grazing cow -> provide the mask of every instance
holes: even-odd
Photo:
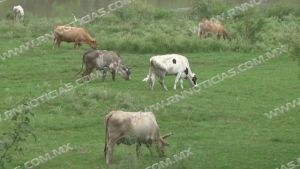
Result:
[[[172,135],[172,133],[167,134],[163,136],[160,135],[160,131],[157,123],[154,114],[150,112],[146,112],[146,116],[141,114],[140,112],[125,112],[118,110],[120,111],[113,111],[106,115],[104,120],[105,128],[105,140],[104,153],[107,165],[108,164],[114,161],[113,156],[113,148],[116,143],[118,145],[122,143],[127,145],[131,145],[136,143],[136,158],[140,157],[139,156],[141,143],[145,144],[152,154],[152,145],[154,144],[156,149],[155,149],[157,153],[161,156],[165,156],[164,148],[170,144],[166,141],[164,139]],[[132,120],[132,117],[140,117],[135,120]]]
[[[226,31],[224,27],[220,21],[211,21],[205,20],[199,23],[198,34],[199,37],[204,38],[208,36],[208,35],[212,33],[217,35],[218,39],[219,38],[222,36],[224,39],[224,41],[227,37],[230,41],[231,39],[229,33]]]
[[[19,5],[18,6],[14,6],[13,10],[14,18],[14,19],[18,21],[24,18],[24,12],[23,8]]]
[[[60,43],[64,41],[69,43],[70,42],[74,42],[74,50],[78,44],[78,48],[83,45],[86,44],[90,45],[93,49],[97,49],[98,43],[97,45],[97,40],[91,37],[87,30],[81,27],[60,26],[59,26],[56,26],[55,30],[54,28],[54,35],[53,50],[57,44],[58,48],[60,47]]]
[[[160,84],[164,87],[165,90],[168,90],[164,83],[164,80],[165,76],[172,75],[176,75],[174,87],[174,91],[176,88],[178,80],[180,80],[181,87],[183,90],[183,83],[182,78],[187,78],[192,87],[193,86],[197,86],[196,81],[197,79],[195,74],[190,70],[188,59],[184,56],[183,56],[176,54],[167,54],[169,55],[164,55],[154,56],[150,58],[150,62],[149,77],[148,81],[149,85],[149,89],[153,90],[154,85],[155,81],[155,75],[157,75],[159,79]]]
[[[115,74],[116,72],[122,75],[125,80],[131,80],[130,73],[131,75],[130,67],[126,67],[123,63],[120,58],[120,55],[114,51],[100,50],[93,50],[87,52],[83,55],[82,66],[81,70],[75,75],[74,76],[78,75],[82,70],[83,68],[83,64],[85,64],[86,68],[86,69],[82,75],[82,77],[83,77],[87,76],[89,80],[90,80],[89,76],[93,69],[102,70],[103,70],[103,74],[102,81],[104,81],[106,76],[107,71],[111,72],[113,81],[115,81]]]

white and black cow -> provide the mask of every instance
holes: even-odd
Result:
[[[14,19],[19,21],[20,20],[24,18],[24,12],[23,8],[19,5],[18,6],[14,6],[13,10],[14,18]]]
[[[185,56],[183,56],[176,54],[166,54],[168,55],[164,55],[154,56],[150,58],[150,62],[149,77],[148,81],[149,85],[149,89],[152,90],[155,82],[155,75],[157,75],[159,79],[160,84],[164,87],[165,90],[168,90],[164,83],[164,77],[170,75],[176,75],[174,87],[174,90],[176,90],[176,86],[179,79],[180,80],[181,88],[183,88],[183,83],[182,79],[185,78],[188,80],[192,87],[197,85],[196,82],[197,79],[195,74],[191,71],[188,60]]]

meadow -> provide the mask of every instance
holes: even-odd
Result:
[[[200,39],[187,29],[199,22],[188,17],[184,17],[166,9],[156,8],[142,1],[137,2],[83,26],[98,40],[99,49],[114,50],[118,52],[126,66],[132,67],[131,81],[125,81],[120,75],[116,75],[116,82],[112,81],[110,73],[103,83],[100,76],[89,83],[64,92],[55,98],[40,104],[29,111],[35,116],[28,115],[32,129],[37,139],[28,135],[24,135],[25,140],[18,143],[23,153],[15,152],[14,147],[7,152],[12,156],[11,163],[4,162],[4,168],[24,168],[24,163],[30,161],[27,166],[32,167],[32,160],[41,156],[46,157],[47,152],[53,157],[43,161],[33,161],[37,168],[48,169],[52,168],[71,169],[91,168],[95,169],[144,168],[169,158],[173,161],[173,156],[190,148],[191,155],[184,159],[167,167],[172,169],[221,168],[235,169],[258,168],[298,168],[290,163],[300,164],[300,143],[298,114],[300,106],[269,119],[265,114],[280,106],[299,98],[299,68],[297,60],[300,44],[298,26],[300,22],[297,4],[293,6],[282,6],[269,4],[268,10],[263,6],[259,6],[225,22],[225,27],[232,34],[232,42],[220,40],[213,36],[207,39]],[[173,131],[174,135],[166,139],[170,145],[166,149],[167,157],[160,157],[155,153],[151,156],[147,148],[143,145],[139,160],[135,160],[135,146],[118,145],[114,149],[115,164],[106,165],[103,151],[104,143],[104,116],[113,110],[138,111],[191,88],[186,80],[184,80],[184,90],[177,86],[177,91],[172,89],[175,76],[167,76],[164,81],[169,90],[165,91],[157,80],[153,91],[149,91],[147,83],[142,81],[148,73],[149,58],[155,55],[175,53],[188,57],[191,69],[197,76],[199,83],[233,69],[238,70],[239,65],[272,51],[283,46],[288,51],[207,88],[202,88],[201,92],[196,93],[164,108],[154,111],[162,135]],[[57,90],[69,83],[76,87],[76,80],[81,76],[73,77],[81,68],[83,53],[92,49],[87,45],[73,51],[73,43],[62,43],[60,49],[52,50],[52,39],[22,53],[5,60],[0,60],[0,69],[1,111],[0,134],[7,133],[15,129],[16,121],[5,119],[4,112],[17,107],[52,91]],[[0,53],[8,51],[51,31],[57,25],[72,22],[65,17],[41,18],[29,13],[22,24],[7,20],[0,21]],[[55,156],[52,150],[58,150],[65,145],[71,147],[68,151]],[[222,13],[222,8],[212,8],[209,16]],[[0,143],[12,141],[6,135],[0,135]],[[228,11],[232,2],[228,0],[222,7]],[[3,154],[5,146],[0,144],[0,158]],[[203,12],[200,6],[192,13]]]

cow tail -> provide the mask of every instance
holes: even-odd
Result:
[[[105,139],[104,154],[104,158],[106,158],[106,153],[107,151],[106,150],[108,138],[108,122],[109,118],[113,115],[113,111],[111,112],[107,115],[105,116],[104,120],[105,134]]]
[[[82,72],[83,68],[83,64],[85,63],[85,58],[87,54],[86,52],[83,56],[82,64],[82,68],[81,69],[78,73],[73,76],[74,77],[78,75],[78,74]]]

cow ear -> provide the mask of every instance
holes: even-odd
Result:
[[[169,143],[167,141],[163,140],[162,141],[162,145],[165,146],[169,146]]]

